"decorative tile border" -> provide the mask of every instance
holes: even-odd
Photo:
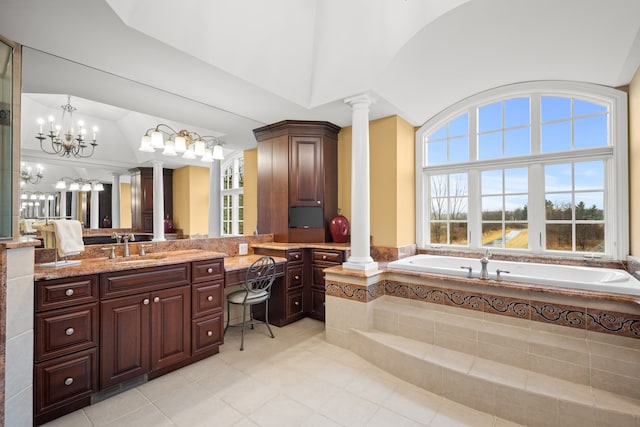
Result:
[[[640,315],[601,310],[555,303],[537,301],[526,298],[508,297],[486,293],[472,292],[427,285],[386,280],[367,286],[363,286],[329,280],[325,285],[327,295],[363,302],[369,302],[386,295],[438,304],[539,322],[633,338],[640,338]]]

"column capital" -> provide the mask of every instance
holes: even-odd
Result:
[[[150,163],[155,167],[162,167],[164,163],[162,160],[151,160]]]
[[[375,99],[365,93],[357,95],[344,99],[344,102],[350,105],[353,109],[367,107],[375,103]]]
[[[123,173],[117,172],[111,172],[111,176],[115,178],[117,178],[123,175],[121,174]]]

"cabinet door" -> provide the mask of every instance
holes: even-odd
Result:
[[[321,137],[301,137],[291,136],[291,147],[289,185],[289,206],[323,206],[324,180]]]
[[[325,290],[311,289],[311,310],[310,317],[315,319],[325,321]]]
[[[149,369],[150,304],[149,293],[101,301],[101,318],[100,379],[101,390],[146,373]]]
[[[191,297],[191,290],[190,285],[151,292],[151,369],[154,370],[166,367],[182,361],[190,357],[191,353],[190,344],[190,323],[191,313],[190,309]]]

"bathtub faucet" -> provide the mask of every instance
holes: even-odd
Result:
[[[483,257],[481,260],[481,268],[480,279],[489,279],[488,269],[487,267],[489,260],[489,259],[492,255],[489,249],[486,249]]]

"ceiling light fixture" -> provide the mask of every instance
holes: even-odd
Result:
[[[32,166],[26,166],[24,162],[21,165],[20,174],[21,182],[21,186],[28,184],[38,184],[42,180],[43,176],[43,169],[41,165],[37,164],[37,171],[32,171]]]
[[[162,154],[168,156],[176,156],[180,153],[184,159],[193,159],[200,157],[202,161],[207,162],[224,159],[224,155],[222,146],[224,143],[214,136],[201,136],[196,132],[185,130],[176,131],[166,124],[158,124],[155,128],[151,128],[147,130],[141,140],[139,151],[148,152],[154,152],[158,149],[163,150]],[[166,134],[168,141],[163,141]]]
[[[92,156],[97,145],[96,139],[97,127],[92,127],[93,133],[91,142],[88,145],[85,139],[86,130],[82,121],[78,121],[77,124],[73,123],[73,113],[77,109],[70,104],[70,95],[68,95],[68,104],[60,106],[63,110],[60,124],[54,125],[54,118],[51,114],[48,119],[49,123],[49,129],[47,135],[43,131],[44,119],[38,118],[39,131],[36,137],[40,142],[40,147],[45,153],[65,157],[87,158]],[[50,146],[43,143],[47,137],[50,141]],[[91,151],[84,152],[91,145]],[[64,125],[67,125],[66,130],[62,131]],[[64,121],[68,113],[68,118],[66,122]]]
[[[76,179],[65,177],[61,177],[57,182],[55,188],[58,190],[63,190],[67,189],[67,181],[70,181],[68,191],[79,191],[83,192],[94,191],[103,191],[104,187],[102,183],[97,180],[93,179],[86,180],[81,178]]]

